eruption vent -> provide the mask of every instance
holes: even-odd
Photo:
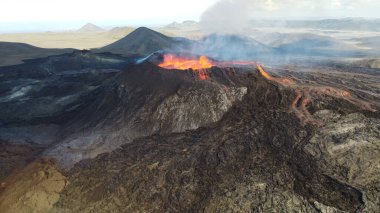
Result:
[[[185,70],[190,70],[196,73],[197,77],[202,80],[207,80],[210,76],[206,70],[214,66],[223,68],[246,67],[256,67],[261,76],[269,81],[275,82],[283,86],[292,88],[296,93],[296,97],[290,107],[290,112],[293,112],[301,121],[302,125],[311,124],[321,126],[322,122],[314,118],[312,114],[308,111],[308,106],[315,101],[322,99],[327,96],[343,99],[363,109],[364,110],[375,111],[372,107],[370,103],[351,96],[350,92],[342,89],[326,86],[314,86],[306,84],[303,84],[287,77],[282,77],[272,76],[264,70],[262,66],[256,62],[252,61],[213,61],[205,56],[195,57],[184,57],[172,54],[164,54],[162,63],[158,66],[168,69]]]
[[[202,69],[206,69],[210,68],[214,65],[213,64],[206,56],[202,56],[198,59],[181,57],[170,54],[166,54],[163,61],[159,66],[164,68],[171,69],[187,70],[190,69],[197,70]]]
[[[248,66],[253,66],[257,67],[261,75],[267,79],[276,81],[283,84],[282,79],[276,78],[271,77],[262,67],[255,62],[251,61],[225,61],[221,62],[211,60],[205,56],[195,57],[186,57],[180,56],[173,54],[163,54],[163,60],[158,66],[166,69],[187,70],[191,70],[195,72],[202,81],[208,78],[207,69],[208,69],[214,66],[221,67],[225,67]]]
[[[214,63],[205,56],[202,56],[198,58],[190,58],[182,57],[171,54],[165,54],[164,57],[163,62],[158,65],[159,66],[163,68],[169,69],[186,70],[190,70],[190,69],[197,73],[198,77],[202,80],[204,80],[208,78],[208,76],[206,70],[214,66]]]

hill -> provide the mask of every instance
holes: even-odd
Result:
[[[105,31],[105,30],[91,23],[88,23],[86,24],[80,28],[77,32],[101,32]]]
[[[126,55],[131,54],[135,54],[146,55],[159,50],[171,49],[175,49],[183,47],[189,40],[176,38],[166,36],[158,32],[152,30],[145,27],[140,27],[135,30],[123,38],[111,44],[96,50],[98,52],[109,52]]]
[[[45,57],[51,55],[56,55],[64,53],[72,52],[74,50],[72,49],[53,49],[41,48],[37,47],[27,44],[22,43],[6,42],[0,42],[0,66],[4,66],[17,64],[22,63],[23,60],[36,58]]]

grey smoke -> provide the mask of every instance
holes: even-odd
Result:
[[[262,2],[258,0],[220,0],[205,11],[202,15],[200,21],[200,25],[203,31],[207,33],[233,34],[241,33],[249,24],[250,19],[255,9],[255,3]]]
[[[349,24],[351,19],[337,20],[318,20],[314,21],[310,20],[272,20],[260,19],[263,14],[271,16],[277,14],[291,14],[295,11],[304,13],[309,12],[335,11],[337,7],[347,9],[353,4],[344,3],[339,0],[333,2],[325,0],[219,0],[202,14],[200,21],[201,28],[206,35],[204,38],[193,45],[188,50],[194,54],[202,54],[217,60],[253,60],[272,63],[286,63],[290,60],[307,59],[326,57],[351,56],[363,55],[364,53],[355,47],[335,39],[328,36],[320,36],[311,34],[293,33],[269,33],[264,31],[260,31],[260,27],[286,27],[290,29],[300,27],[306,28],[311,27],[318,29],[324,26],[329,27],[336,26],[338,30],[340,26],[345,27]],[[359,24],[363,26],[362,21],[359,20]],[[350,3],[354,0],[348,0]],[[352,22],[357,23],[354,19]]]
[[[203,54],[218,60],[242,60],[257,59],[264,56],[272,55],[273,53],[272,49],[246,36],[244,36],[249,29],[252,16],[259,8],[263,8],[268,0],[219,0],[202,14],[200,24],[202,31],[209,35],[202,39],[195,46],[193,44],[192,53]]]

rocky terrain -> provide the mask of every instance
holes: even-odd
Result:
[[[287,65],[261,66],[249,61],[232,62],[214,61],[214,65],[200,70],[206,77],[200,79],[199,70],[185,69],[166,69],[159,65],[165,50],[149,55],[98,53],[90,51],[75,51],[70,53],[27,61],[22,64],[0,68],[0,189],[0,209],[4,212],[314,212],[380,212],[380,78],[379,69],[329,61]],[[148,35],[149,44],[172,44],[171,39],[143,28],[134,33]],[[152,45],[153,49],[143,43],[138,47],[128,43],[122,48],[140,48],[144,51],[155,51],[166,47]],[[228,39],[240,44],[241,38],[230,36],[222,37],[214,36],[216,41]],[[269,51],[266,46],[256,42],[257,46]],[[215,50],[224,46],[214,45]]]
[[[0,92],[1,90],[0,105],[1,109],[0,118],[0,143],[2,148],[0,152],[1,160],[0,166],[1,168],[0,177],[5,177],[13,169],[23,165],[26,160],[31,160],[35,156],[57,141],[61,136],[59,132],[63,124],[75,116],[78,111],[87,101],[91,100],[91,93],[95,91],[105,80],[113,76],[124,66],[131,61],[114,55],[106,54],[95,54],[84,51],[78,51],[72,53],[40,59],[32,60],[20,65],[5,67],[0,68],[1,75]]]
[[[343,99],[323,99],[324,103],[318,102],[312,104],[313,116],[322,122],[322,128],[311,124],[301,125],[299,119],[289,109],[296,96],[293,90],[269,81],[253,74],[244,77],[248,92],[245,97],[226,113],[221,121],[207,127],[181,133],[155,135],[138,139],[110,153],[100,155],[94,159],[81,161],[68,173],[70,184],[63,190],[61,198],[55,205],[52,211],[57,212],[71,210],[83,212],[101,211],[106,212],[166,212],[223,212],[227,211],[240,212],[296,211],[303,212],[375,212],[379,211],[378,182],[380,117],[377,112],[368,112]]]

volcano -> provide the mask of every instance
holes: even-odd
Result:
[[[126,54],[124,55],[133,54],[147,55],[156,51],[166,49],[178,49],[187,45],[189,41],[183,38],[177,38],[169,37],[160,33],[145,27],[140,27],[135,30],[123,38],[113,43],[99,49],[97,52],[110,52],[118,54]]]
[[[0,108],[0,209],[4,212],[12,212],[16,209],[23,212],[280,212],[379,212],[380,117],[379,76],[375,71],[341,69],[321,64],[316,67],[269,67],[254,61],[224,61],[208,55],[200,55],[187,52],[182,54],[170,50],[178,41],[145,28],[139,28],[119,42],[108,46],[101,51],[114,50],[124,54],[104,53],[81,51],[27,61],[23,64],[0,68]],[[239,44],[241,39],[229,38]],[[271,51],[257,42],[265,51]],[[314,68],[325,72],[308,70]]]

